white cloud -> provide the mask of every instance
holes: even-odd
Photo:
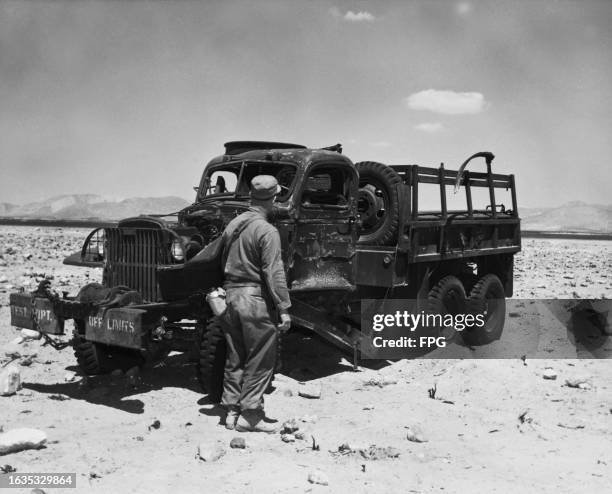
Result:
[[[433,133],[438,132],[443,130],[444,128],[443,124],[439,122],[423,122],[425,123],[421,123],[414,126],[414,129],[425,132],[429,133]]]
[[[476,114],[482,112],[485,107],[485,100],[483,94],[476,92],[457,92],[449,90],[440,90],[428,89],[413,94],[406,98],[405,101],[408,107],[414,110],[428,110],[436,113],[449,114]]]
[[[329,9],[329,14],[333,17],[341,19],[347,22],[373,22],[377,19],[373,14],[367,11],[357,11],[359,12],[347,11],[344,15],[339,8],[335,6]]]
[[[345,21],[352,22],[374,22],[376,19],[374,15],[369,12],[365,11],[360,11],[355,13],[351,11],[348,11],[343,18]]]
[[[464,1],[457,3],[455,6],[455,10],[458,15],[462,16],[466,16],[470,14],[472,10],[472,6],[471,2]]]

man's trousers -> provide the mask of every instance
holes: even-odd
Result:
[[[240,287],[226,287],[227,312],[222,316],[227,348],[227,353],[224,376],[224,389],[221,403],[226,406],[238,406],[243,410],[263,409],[263,396],[273,378],[277,355],[277,328],[272,319],[273,305],[263,298],[261,287],[256,286],[244,286]]]

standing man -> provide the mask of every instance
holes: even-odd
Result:
[[[290,328],[291,320],[287,311],[291,304],[281,254],[281,245],[278,230],[268,222],[268,217],[272,211],[274,198],[282,190],[273,176],[261,175],[251,180],[251,208],[228,223],[223,235],[223,241],[226,246],[233,239],[225,253],[225,283],[227,311],[223,317],[227,347],[222,403],[227,410],[226,428],[239,431],[276,432],[276,427],[265,420],[263,405],[263,395],[272,380],[277,356],[277,331],[285,332]]]

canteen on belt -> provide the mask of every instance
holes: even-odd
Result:
[[[224,288],[216,288],[207,293],[206,299],[212,311],[215,316],[220,316],[224,315],[227,309],[226,298],[226,294]]]

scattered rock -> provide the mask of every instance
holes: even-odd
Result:
[[[242,437],[234,437],[230,442],[230,448],[235,449],[245,449],[246,447],[246,442],[244,438]]]
[[[576,378],[572,378],[566,379],[565,384],[567,387],[583,389],[590,389],[591,385],[588,378],[580,377]]]
[[[329,485],[329,479],[327,475],[323,472],[320,470],[313,470],[315,471],[311,471],[308,475],[308,482],[312,484],[325,485]]]
[[[50,394],[48,398],[52,400],[59,401],[63,401],[70,400],[70,396],[69,398],[68,396],[63,394],[58,393],[56,394]]]
[[[117,378],[123,376],[123,371],[120,369],[115,369],[111,372],[111,376],[115,378]]]
[[[13,466],[9,464],[4,464],[6,465],[0,466],[0,472],[5,474],[10,473],[16,472],[17,470]]]
[[[36,340],[40,339],[42,337],[42,333],[41,333],[37,331],[25,328],[21,330],[21,336],[27,340],[35,339]]]
[[[157,419],[155,419],[148,427],[149,432],[151,429],[158,430],[161,426],[161,422]]]
[[[36,429],[22,428],[18,428],[0,434],[0,455],[12,453],[28,449],[39,449],[46,443],[47,439],[46,433]]]
[[[372,445],[368,448],[359,450],[359,454],[365,459],[370,460],[382,460],[390,458],[398,458],[401,453],[397,448],[391,447],[379,447]]]
[[[424,434],[420,426],[415,424],[416,425],[406,426],[407,431],[406,440],[413,442],[421,443],[429,441]]]
[[[281,434],[281,440],[286,443],[288,443],[295,442],[296,438],[293,434],[286,433],[282,433],[284,434]]]
[[[9,281],[7,277],[3,275],[4,276],[0,276],[0,283],[8,283],[8,281]]]
[[[287,388],[283,390],[283,396],[288,397],[292,397],[293,395],[293,391],[289,388]]]
[[[307,384],[301,383],[298,392],[299,396],[306,398],[313,399],[319,399],[321,396],[321,385],[317,383],[309,383]]]
[[[294,434],[293,434],[296,440],[304,440],[306,437],[306,433],[307,432],[298,430],[299,431],[295,431]]]
[[[218,460],[227,453],[224,448],[220,443],[210,444],[200,443],[197,451],[196,458],[206,462],[214,462]]]
[[[284,422],[282,425],[281,433],[288,434],[289,434],[293,433],[299,429],[299,425],[296,419],[292,418]]]
[[[67,372],[64,376],[64,381],[67,382],[73,382],[76,378],[76,373],[72,372]]]
[[[25,366],[29,367],[33,362],[36,355],[37,354],[32,354],[34,355],[29,355],[24,357],[19,363],[21,366]]]
[[[546,380],[556,380],[557,378],[557,374],[554,370],[550,368],[546,368],[543,373],[542,377]]]
[[[0,374],[0,396],[10,396],[16,393],[21,387],[21,377],[20,370],[14,365],[8,365]]]
[[[301,417],[300,416],[300,421],[306,423],[316,423],[318,420],[318,416],[316,415],[305,415]]]

